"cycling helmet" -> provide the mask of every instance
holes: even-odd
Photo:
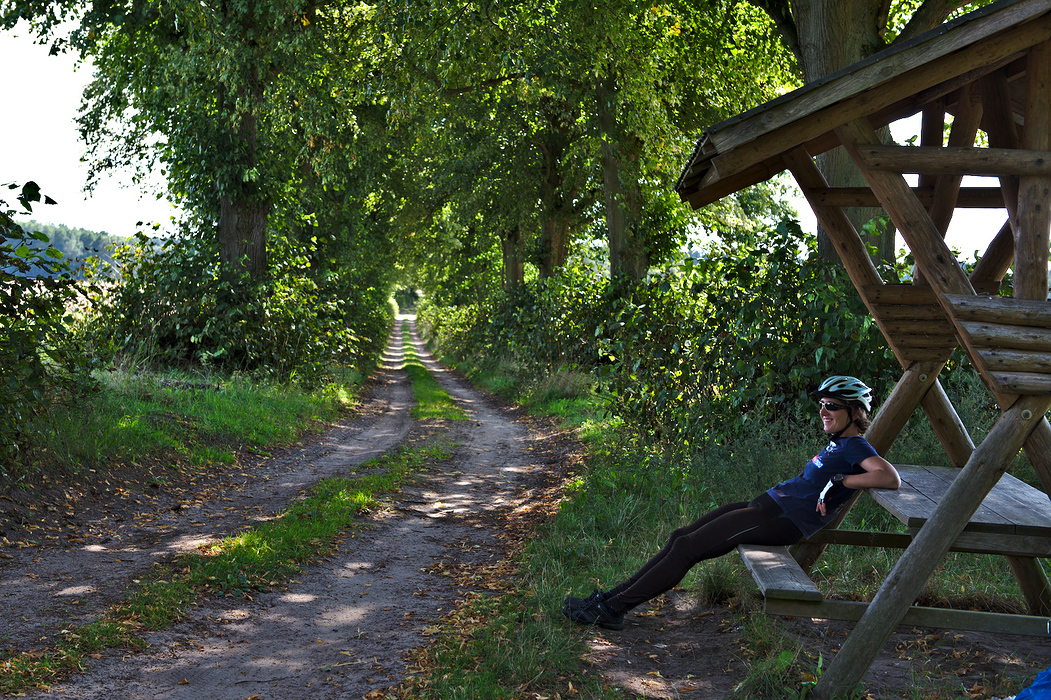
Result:
[[[873,396],[871,389],[857,378],[850,376],[835,375],[824,380],[813,394],[816,397],[824,396],[850,402],[856,402],[862,405],[867,411],[871,411],[871,404]]]

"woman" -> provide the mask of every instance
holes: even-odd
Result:
[[[869,425],[868,413],[871,409],[872,390],[859,380],[848,376],[832,376],[825,380],[812,395],[818,402],[823,431],[831,437],[830,443],[804,467],[803,473],[770,489],[750,502],[733,503],[714,510],[691,524],[673,532],[667,545],[631,577],[608,591],[595,590],[588,598],[567,597],[563,604],[563,614],[572,621],[617,630],[624,628],[624,613],[674,587],[697,562],[727,554],[741,544],[766,545],[793,545],[826,526],[857,489],[873,488],[898,489],[900,478],[895,468],[878,454],[862,436]]]

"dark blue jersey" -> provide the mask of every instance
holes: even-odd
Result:
[[[826,516],[821,516],[816,509],[818,497],[834,474],[841,473],[848,475],[865,473],[859,463],[878,454],[862,436],[836,438],[806,465],[802,474],[769,489],[767,493],[781,506],[787,516],[807,538],[827,525],[855,491],[841,485],[833,486],[825,495]]]

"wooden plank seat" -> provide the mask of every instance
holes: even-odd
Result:
[[[1028,557],[1051,557],[1051,502],[1047,495],[1006,473],[984,501],[951,549],[957,551]],[[860,619],[869,603],[864,602],[826,599],[792,555],[789,548],[742,545],[737,550],[764,597],[764,611],[769,614],[855,621]],[[925,522],[959,470],[955,468],[899,465],[903,485],[897,490],[868,490],[869,495],[911,529],[911,534],[901,534],[829,529],[821,531],[807,541],[827,544],[905,548]],[[922,607],[910,606],[901,624],[1046,637],[1051,637],[1051,618],[1034,616]]]
[[[946,294],[944,298],[952,311],[953,320],[972,360],[986,381],[995,390],[1004,394],[1044,396],[1051,395],[1051,302],[1009,298]]]
[[[764,597],[790,600],[821,601],[824,597],[808,576],[792,556],[787,547],[781,546],[739,545],[737,549]]]

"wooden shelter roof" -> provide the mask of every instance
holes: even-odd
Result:
[[[863,115],[875,129],[920,112],[926,104],[952,94],[962,86],[1004,67],[1015,125],[1024,124],[1025,82],[1025,49],[1033,44],[1032,37],[1046,37],[1051,3],[1047,0],[1001,0],[847,67],[764,104],[709,127],[701,137],[674,187],[681,197],[696,209],[786,170],[782,155],[801,145],[813,157],[840,144],[833,128]],[[956,104],[950,99],[945,111],[955,114]],[[968,48],[982,42],[983,50],[969,53]]]

